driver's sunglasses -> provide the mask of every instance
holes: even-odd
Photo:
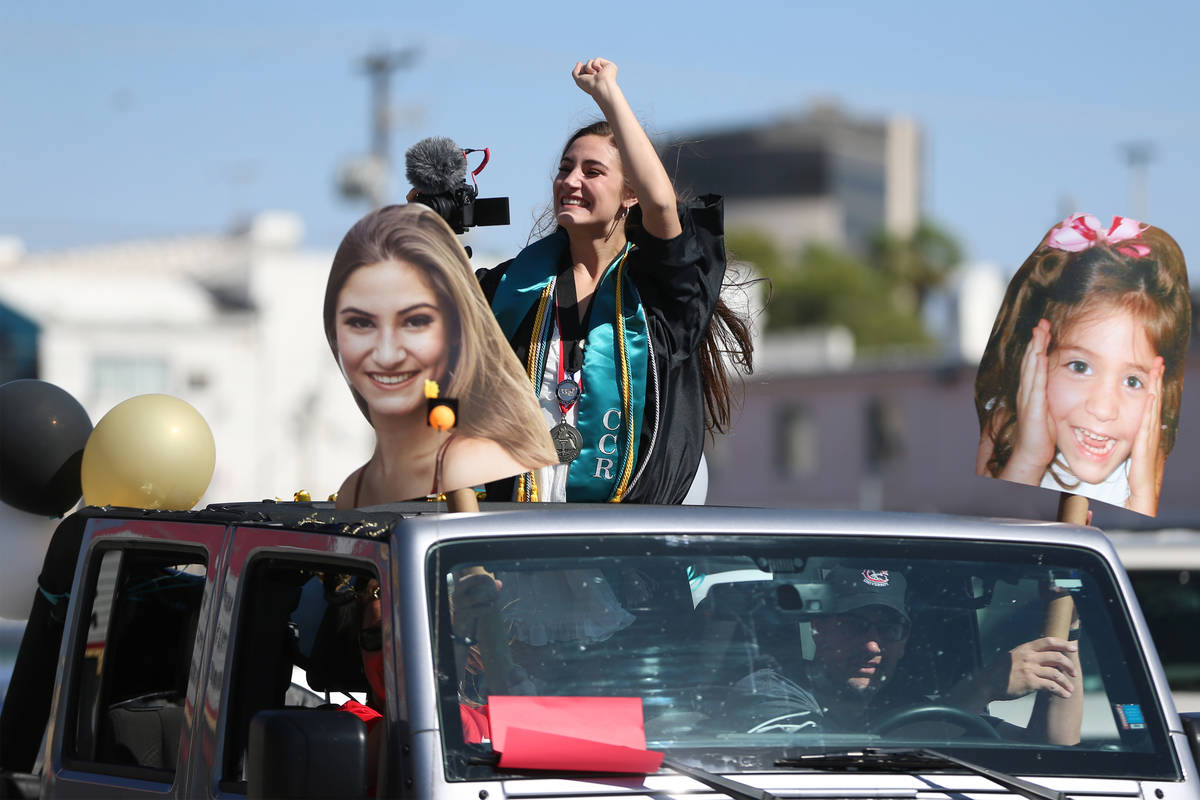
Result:
[[[856,636],[868,636],[875,641],[891,643],[906,639],[909,633],[910,627],[909,623],[899,620],[876,619],[854,614],[839,614],[836,619],[837,626],[844,632]]]

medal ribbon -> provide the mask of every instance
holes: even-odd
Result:
[[[582,395],[582,369],[568,373],[565,368],[567,357],[566,344],[562,326],[560,313],[556,302],[555,315],[560,335],[559,347],[560,353],[557,374],[557,382],[554,393],[557,400],[563,416],[562,421],[566,422],[566,415]],[[576,385],[577,389],[574,399],[569,403],[563,405],[563,399],[558,390],[558,386],[562,384],[568,375]],[[571,276],[567,275],[559,278],[565,282],[571,280]]]

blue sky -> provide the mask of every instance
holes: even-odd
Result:
[[[600,54],[617,62],[625,92],[653,135],[672,135],[761,121],[802,109],[815,97],[834,98],[853,114],[914,116],[925,132],[925,214],[960,236],[971,256],[1014,269],[1067,206],[1106,217],[1130,212],[1130,180],[1119,146],[1133,140],[1153,143],[1147,220],[1174,234],[1194,263],[1200,263],[1195,186],[1200,185],[1200,60],[1193,55],[1200,5],[1192,3],[919,3],[687,2],[575,4],[384,3],[324,4],[271,2],[6,4],[0,12],[0,235],[16,235],[33,251],[148,236],[224,230],[238,213],[279,207],[302,215],[311,247],[332,248],[364,208],[340,200],[333,179],[341,161],[368,149],[368,85],[357,65],[373,47],[420,47],[419,61],[394,77],[392,101],[401,122],[392,135],[394,195],[404,192],[402,152],[425,135],[447,135],[463,146],[491,146],[494,160],[480,178],[482,194],[512,197],[512,227],[476,231],[469,238],[477,250],[512,253],[523,243],[543,203],[562,140],[596,112],[568,75],[574,61]]]

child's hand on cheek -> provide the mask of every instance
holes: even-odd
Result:
[[[1013,451],[999,477],[1008,480],[1033,485],[1039,485],[1043,475],[1055,454],[1054,426],[1047,407],[1046,392],[1049,364],[1047,352],[1051,332],[1049,320],[1042,319],[1034,328],[1021,363],[1020,384],[1017,394],[1017,428]]]
[[[1144,408],[1140,425],[1133,444],[1130,459],[1129,482],[1130,493],[1125,505],[1127,509],[1151,516],[1155,515],[1162,479],[1164,463],[1160,455],[1162,381],[1165,368],[1162,357],[1156,357],[1149,380],[1149,393]]]

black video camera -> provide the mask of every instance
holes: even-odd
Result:
[[[434,194],[418,193],[414,200],[428,206],[442,216],[456,234],[460,234],[477,225],[489,226],[498,225],[509,225],[509,197],[479,198],[477,187],[464,183],[450,191]]]
[[[444,137],[431,137],[416,143],[406,154],[406,174],[416,193],[412,199],[433,209],[445,220],[456,234],[460,234],[477,225],[509,225],[509,197],[479,198],[474,179],[486,166],[490,157],[490,149],[461,149],[451,140]],[[467,155],[474,152],[483,152],[483,161],[469,174],[473,182],[467,183]]]

